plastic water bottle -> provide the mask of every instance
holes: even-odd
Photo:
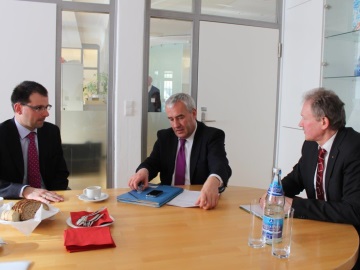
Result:
[[[267,193],[265,200],[262,234],[266,244],[272,244],[272,238],[276,238],[276,241],[280,242],[282,238],[282,232],[284,217],[284,211],[285,199],[282,186],[281,179],[281,169],[277,168],[273,168],[273,178]]]

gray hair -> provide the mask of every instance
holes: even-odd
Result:
[[[186,107],[189,112],[192,112],[196,107],[194,99],[189,95],[185,93],[176,93],[169,97],[165,102],[165,107],[171,108],[174,104],[178,102],[182,102]]]
[[[341,128],[345,127],[346,123],[346,118],[344,106],[345,104],[341,100],[334,92],[330,90],[326,90],[325,88],[316,88],[305,93],[304,98],[304,102],[311,101],[311,107],[313,114],[318,121],[322,117],[328,117],[330,125],[330,129],[334,130],[338,130]]]

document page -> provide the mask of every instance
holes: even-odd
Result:
[[[185,190],[173,199],[166,204],[169,205],[181,207],[198,207],[198,205],[195,205],[196,202],[200,195],[200,191],[191,191],[184,189]]]
[[[263,209],[259,206],[261,205],[257,205],[255,209],[254,210],[254,214],[260,218],[262,218],[263,214]],[[241,208],[246,211],[249,212],[250,212],[250,205],[240,205],[240,209]]]

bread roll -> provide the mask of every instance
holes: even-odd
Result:
[[[23,221],[28,220],[34,218],[35,215],[37,211],[40,207],[42,205],[45,210],[49,210],[49,209],[48,205],[38,201],[30,199],[23,199],[19,201],[11,208],[14,210],[20,213],[20,220]]]
[[[10,221],[15,222],[20,221],[20,213],[14,210],[4,210],[1,214],[0,219],[7,221]]]

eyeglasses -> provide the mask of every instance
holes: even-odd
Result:
[[[28,107],[37,112],[42,112],[46,110],[49,111],[52,107],[52,105],[42,106],[43,105],[37,106],[33,106],[22,103],[20,104],[27,107]]]

